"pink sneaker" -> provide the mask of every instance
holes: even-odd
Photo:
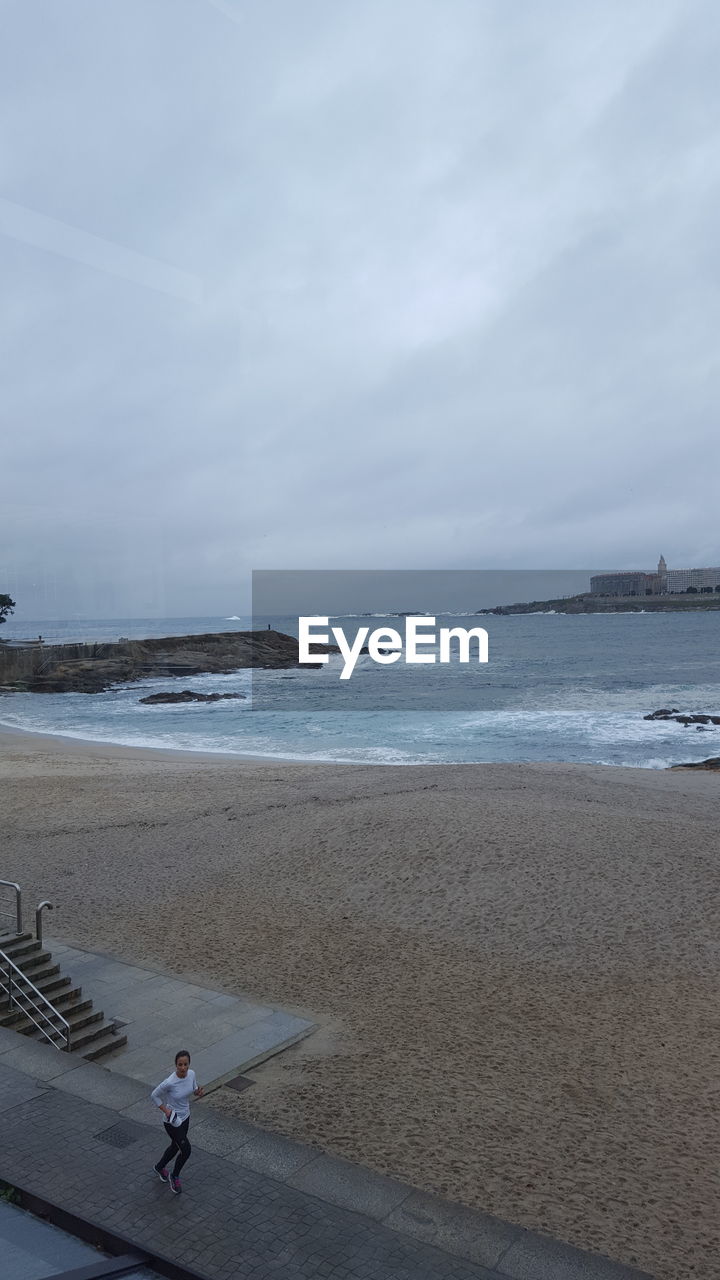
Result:
[[[177,1195],[181,1194],[182,1190],[180,1179],[171,1174],[169,1179],[170,1183],[171,1191]]]
[[[159,1168],[158,1166],[154,1166],[154,1170],[163,1182],[168,1183],[170,1176],[167,1168]]]

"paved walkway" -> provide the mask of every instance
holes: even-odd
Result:
[[[175,1052],[190,1043],[194,1069],[207,1091],[216,1087],[308,1035],[315,1027],[311,1021],[237,997],[92,952],[68,946],[48,937],[44,942],[63,972],[83,988],[83,995],[92,998],[94,1009],[103,1010],[107,1018],[121,1023],[128,1044],[102,1060],[106,1067],[154,1086],[170,1072]]]
[[[151,1172],[166,1140],[144,1083],[33,1042],[0,1027],[0,1112],[2,1116],[0,1178],[213,1280],[433,1280],[649,1280],[641,1273],[417,1191],[403,1184],[219,1114],[201,1102],[195,1103],[190,1133],[194,1153],[183,1177],[184,1193],[177,1198]]]

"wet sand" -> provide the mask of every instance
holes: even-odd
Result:
[[[318,1034],[252,1073],[256,1085],[240,1094],[219,1090],[212,1105],[487,1212],[637,1265],[665,1280],[720,1277],[720,1108],[720,778],[712,774],[561,765],[319,766],[117,748],[2,732],[0,750],[3,827],[2,878],[21,881],[29,909],[43,896],[57,904],[49,925],[52,935],[309,1014],[321,1025]]]

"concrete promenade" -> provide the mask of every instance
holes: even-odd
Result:
[[[207,1092],[310,1034],[315,1024],[279,1009],[254,1003],[240,997],[94,952],[73,947],[53,939],[45,939],[52,956],[93,1001],[95,1008],[104,1010],[106,1016],[120,1025],[128,1043],[101,1061],[104,1066],[153,1086],[170,1073],[175,1052],[181,1045],[191,1044],[193,1067]]]
[[[0,1179],[212,1280],[457,1280],[640,1280],[645,1274],[423,1193],[354,1165],[216,1113],[203,1102],[194,1103],[190,1134],[194,1152],[183,1176],[183,1194],[177,1198],[151,1171],[167,1140],[144,1083],[0,1028]]]

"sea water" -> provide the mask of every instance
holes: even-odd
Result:
[[[479,671],[471,700],[455,666],[376,666],[367,656],[358,662],[358,706],[361,688],[374,690],[375,710],[323,710],[322,689],[338,657],[320,672],[309,669],[255,673],[268,699],[286,707],[289,689],[304,707],[314,701],[315,710],[252,710],[250,672],[146,680],[98,694],[15,694],[0,696],[0,721],[4,726],[112,743],[247,755],[290,760],[401,764],[457,762],[559,761],[657,768],[720,754],[720,727],[685,728],[675,722],[647,721],[642,717],[661,707],[720,714],[720,611],[710,612],[436,617],[437,626],[485,626],[489,633],[489,663]],[[8,622],[3,629],[3,639],[43,637],[44,642],[97,641],[250,629],[251,618],[236,617]],[[144,706],[138,700],[149,693],[181,688],[246,695],[245,700],[227,700],[216,703]],[[350,636],[359,624],[402,628],[401,618],[351,618],[331,620]],[[255,619],[255,625],[297,634],[297,618]],[[408,710],[392,710],[400,695]],[[447,705],[451,710],[429,710],[428,706]]]

